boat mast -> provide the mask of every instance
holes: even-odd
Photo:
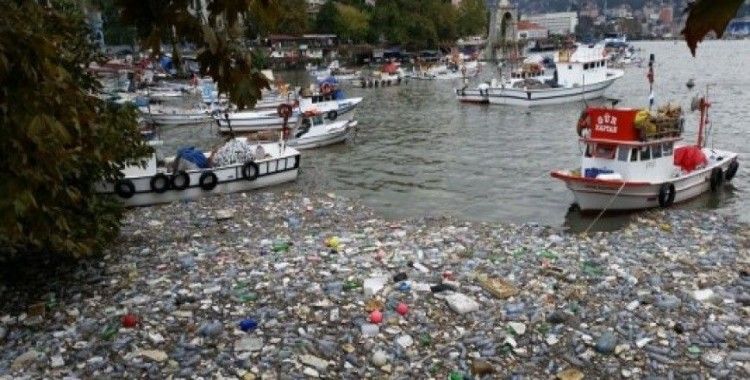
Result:
[[[699,105],[700,111],[700,116],[699,129],[697,139],[697,146],[702,149],[704,145],[704,132],[705,126],[708,122],[708,109],[711,105],[706,99],[706,97],[701,97]]]

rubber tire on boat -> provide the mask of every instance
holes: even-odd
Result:
[[[402,80],[400,77],[398,79],[397,77],[396,84],[400,84]]]
[[[368,81],[368,88],[372,88],[373,86],[373,81]]]
[[[367,86],[367,82],[365,80],[361,80],[361,86],[362,88],[366,88]]]
[[[150,189],[154,192],[160,194],[165,192],[169,189],[170,183],[170,179],[163,173],[159,173],[151,178],[150,183]],[[163,184],[162,186],[159,186],[159,182]]]
[[[134,184],[131,180],[127,179],[123,179],[115,181],[114,189],[116,194],[124,199],[128,199],[132,197],[135,193],[135,188]]]
[[[713,191],[717,191],[722,184],[723,182],[724,176],[723,172],[721,168],[715,168],[711,171],[710,182],[710,189]]]
[[[737,160],[731,162],[726,172],[725,171],[725,175],[724,179],[728,182],[732,180],[736,174],[738,170],[739,164]]]
[[[676,191],[675,187],[673,183],[664,183],[660,188],[658,196],[658,200],[659,206],[663,208],[668,207],[672,205],[675,199]]]
[[[332,121],[336,120],[338,114],[336,110],[332,110],[328,112],[327,117]]]
[[[251,181],[255,180],[258,176],[259,172],[259,168],[257,164],[256,163],[252,161],[248,161],[243,165],[242,170],[242,177],[247,180]]]
[[[379,82],[380,81],[376,80],[374,82],[374,87],[379,87]]]
[[[218,178],[215,173],[211,171],[207,171],[202,173],[199,179],[199,185],[202,189],[206,191],[210,191],[214,189],[218,184]]]
[[[284,118],[288,118],[292,115],[293,111],[293,109],[291,105],[287,104],[283,103],[285,104],[280,104],[277,108],[277,112],[278,116]]]
[[[170,182],[172,188],[176,190],[184,190],[188,188],[190,184],[190,177],[187,172],[183,171],[178,171],[172,175]],[[181,183],[177,183],[179,178],[182,179]]]
[[[389,80],[391,79],[387,80],[386,84],[388,85],[386,86],[391,86],[391,80]]]

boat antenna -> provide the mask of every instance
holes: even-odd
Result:
[[[649,83],[649,111],[653,107],[654,101],[653,85],[654,79],[654,73],[653,69],[655,58],[655,54],[651,53],[649,59],[648,67],[649,67],[647,76]]]

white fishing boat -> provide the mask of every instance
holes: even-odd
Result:
[[[213,120],[213,115],[221,110],[213,107],[197,106],[193,108],[189,108],[161,105],[150,105],[146,107],[138,107],[145,120],[157,125],[169,126],[173,126],[195,124],[209,122]]]
[[[359,78],[361,74],[361,72],[357,70],[349,69],[341,67],[338,60],[333,60],[326,69],[320,70],[315,70],[309,71],[311,76],[312,76],[318,81],[322,81],[332,77],[337,81],[341,82]]]
[[[423,80],[450,80],[475,77],[479,74],[481,65],[477,61],[464,62],[466,63],[456,64],[451,63],[447,64],[441,64],[436,66],[422,67],[414,66],[408,76],[410,79]]]
[[[655,115],[646,110],[590,107],[582,115],[578,125],[580,140],[586,146],[579,169],[552,171],[552,176],[563,181],[573,193],[578,206],[582,211],[599,210],[630,210],[663,207],[688,200],[708,191],[719,191],[724,183],[731,181],[736,174],[739,166],[737,153],[704,147],[704,128],[710,103],[703,98],[693,102],[693,107],[701,110],[697,144],[682,144],[683,121],[679,107],[664,107]]]
[[[357,105],[361,102],[363,98],[348,98],[337,100],[327,100],[316,98],[303,98],[295,104],[283,104],[278,106],[276,111],[245,111],[231,112],[214,115],[221,133],[240,133],[253,132],[272,129],[281,129],[286,125],[294,125],[298,123],[302,114],[306,112],[322,113],[330,121],[341,120],[349,121],[353,119]]]
[[[458,100],[462,102],[469,102],[521,106],[531,106],[557,104],[598,98],[603,96],[606,89],[624,75],[623,71],[608,68],[602,46],[587,47],[578,45],[574,50],[561,50],[555,54],[555,68],[550,78],[546,73],[541,73],[539,77],[507,78],[480,84],[474,89],[461,88],[455,90]]]
[[[236,145],[229,145],[229,151],[237,158],[241,158],[237,162],[219,163],[208,167],[184,170],[175,170],[173,166],[181,166],[169,161],[165,167],[158,167],[155,155],[150,157],[145,168],[137,166],[127,166],[122,170],[124,177],[114,182],[101,183],[97,189],[99,193],[112,195],[128,206],[143,206],[178,201],[186,201],[209,195],[239,192],[275,185],[295,180],[298,175],[301,154],[296,149],[286,146],[283,142],[251,145],[244,139],[239,138],[229,142],[252,147],[247,151],[238,153]],[[215,161],[211,153],[201,153],[208,162]]]

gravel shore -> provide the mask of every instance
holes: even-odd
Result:
[[[387,221],[357,203],[330,195],[251,193],[216,197],[128,211],[120,238],[103,257],[85,260],[59,275],[0,285],[0,378],[206,378],[277,379],[320,378],[456,379],[709,378],[750,379],[750,229],[732,216],[675,210],[644,213],[623,230],[580,235],[545,226],[470,223],[447,218]]]

